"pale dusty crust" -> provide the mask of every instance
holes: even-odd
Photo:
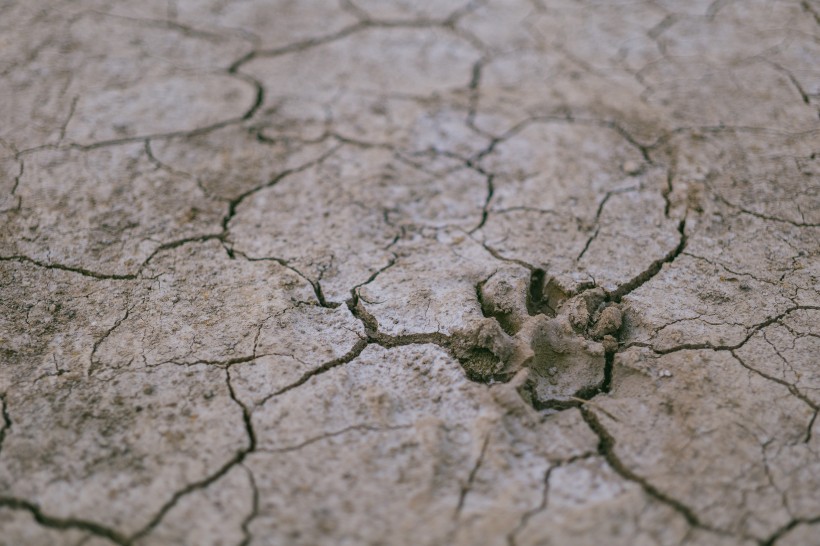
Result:
[[[820,167],[820,6],[815,0],[581,2],[573,0],[11,1],[0,9],[0,545],[322,544],[493,545],[820,545]]]

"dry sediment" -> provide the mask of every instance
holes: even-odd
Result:
[[[68,2],[7,2],[0,7],[0,533],[0,545],[323,544],[657,545],[820,545],[820,367],[820,120],[820,6],[810,0],[614,3],[530,0],[189,2],[80,0]]]

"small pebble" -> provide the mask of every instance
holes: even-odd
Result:
[[[640,173],[642,169],[642,165],[638,162],[633,160],[626,160],[622,165],[622,171],[631,176],[634,176]]]

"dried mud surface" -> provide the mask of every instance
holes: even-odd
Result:
[[[815,0],[723,1],[467,0],[5,1],[0,7],[0,545],[571,545],[790,546],[820,544],[820,27],[820,4]]]

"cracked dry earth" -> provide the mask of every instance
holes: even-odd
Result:
[[[434,0],[4,1],[0,10],[0,545],[21,545],[640,545],[820,545],[820,54],[820,4],[815,0],[722,1]]]

